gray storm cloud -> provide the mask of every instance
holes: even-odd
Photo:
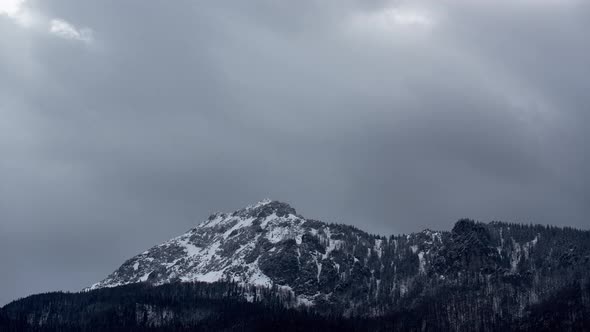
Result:
[[[588,229],[590,186],[587,168],[590,43],[585,35],[590,28],[590,5],[581,1],[295,1],[201,1],[155,2],[21,1],[0,1],[0,284],[0,304],[36,292],[61,289],[78,290],[107,275],[125,259],[191,227],[214,211],[230,211],[267,197],[290,202],[303,216],[351,224],[373,233],[387,234],[418,231],[424,228],[447,229],[460,217],[572,226]]]

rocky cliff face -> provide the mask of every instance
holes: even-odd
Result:
[[[458,316],[450,320],[459,324],[470,319],[469,311],[489,310],[491,319],[523,316],[530,307],[553,295],[558,289],[586,279],[590,266],[590,232],[541,226],[528,226],[495,222],[485,224],[467,220],[459,220],[451,231],[424,231],[407,235],[384,237],[372,235],[350,226],[330,224],[302,217],[289,205],[281,202],[266,200],[232,213],[217,213],[187,232],[130,259],[104,280],[90,287],[94,289],[143,282],[157,285],[175,282],[206,281],[234,281],[250,287],[273,287],[276,291],[288,293],[293,305],[312,306],[322,312],[376,316],[407,308],[428,308],[429,312],[441,310],[440,316]]]

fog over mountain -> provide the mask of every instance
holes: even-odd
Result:
[[[0,306],[18,297],[49,290],[79,290],[104,277],[126,259],[191,228],[215,211],[232,211],[268,196],[291,203],[306,217],[347,224],[384,235],[418,232],[424,229],[450,230],[459,218],[558,225],[588,229],[590,178],[588,169],[590,132],[588,81],[590,74],[590,2],[581,0],[509,0],[487,1],[448,0],[208,1],[151,1],[0,0]]]

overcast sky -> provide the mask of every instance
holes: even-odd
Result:
[[[18,297],[49,290],[78,290],[105,277],[127,258],[183,232],[216,211],[232,211],[267,197],[288,202],[306,217],[355,225],[374,234],[411,233],[426,228],[449,230],[459,217],[589,228],[590,203],[589,143],[590,139],[590,1],[580,0],[441,0],[421,1],[339,0],[163,1],[0,0],[0,305]]]

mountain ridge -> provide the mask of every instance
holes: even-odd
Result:
[[[388,236],[372,235],[353,226],[323,222],[302,217],[287,203],[267,199],[230,213],[218,212],[185,233],[153,247],[129,259],[105,279],[91,286],[87,290],[143,282],[155,285],[178,282],[202,282],[231,281],[247,286],[276,288],[294,298],[290,306],[307,306],[325,312],[335,312],[346,315],[380,315],[412,298],[414,292],[425,294],[443,287],[452,287],[478,282],[485,279],[491,284],[504,285],[517,278],[531,287],[513,290],[522,293],[511,309],[520,313],[555,286],[553,274],[560,270],[576,269],[575,265],[590,266],[590,232],[537,225],[524,225],[500,222],[482,223],[467,219],[458,220],[451,231],[434,231],[427,229],[416,233]],[[561,238],[570,232],[583,239],[575,249],[567,247],[568,243]]]
[[[385,236],[369,234],[353,226],[323,222],[302,217],[288,204],[269,199],[229,213],[217,212],[186,232],[129,259],[105,279],[79,293],[68,294],[58,293],[40,294],[12,302],[0,309],[0,330],[15,331],[172,331],[201,329],[216,331],[256,331],[290,327],[294,330],[375,331],[590,331],[590,231],[548,226],[499,222],[484,223],[462,218],[448,231],[423,230],[415,233]]]

